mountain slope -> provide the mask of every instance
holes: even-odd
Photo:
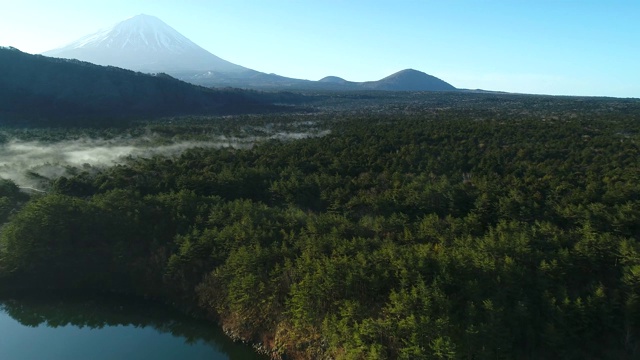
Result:
[[[144,116],[161,116],[179,114],[215,114],[269,109],[266,100],[261,101],[259,94],[250,94],[241,91],[215,90],[195,86],[178,80],[164,74],[153,76],[113,67],[105,67],[75,60],[66,60],[27,54],[12,48],[2,48],[0,52],[0,114],[9,115],[8,118],[34,117],[43,118],[71,118],[98,117],[102,118]]]
[[[42,53],[46,56],[75,59],[91,62],[100,65],[111,65],[132,70],[152,73],[161,72],[169,73],[183,71],[213,71],[227,73],[238,73],[250,70],[217,57],[199,46],[156,17],[141,14],[121,22],[113,26],[82,38],[66,46]]]

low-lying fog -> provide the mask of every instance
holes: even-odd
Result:
[[[11,140],[0,144],[0,178],[10,179],[20,186],[25,188],[42,189],[50,181],[62,176],[68,176],[83,170],[91,171],[123,163],[129,158],[160,156],[178,156],[187,149],[199,147],[212,148],[232,147],[237,148],[249,148],[259,142],[271,139],[286,140],[292,140],[327,135],[327,131],[289,133],[281,132],[262,137],[248,137],[236,138],[221,136],[214,137],[207,141],[178,141],[164,140],[162,145],[150,145],[159,143],[158,139],[151,141],[139,138],[125,138],[105,140],[87,139],[68,140],[52,143],[47,142]]]

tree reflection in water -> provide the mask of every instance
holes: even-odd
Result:
[[[235,343],[225,336],[221,330],[209,322],[192,318],[161,304],[120,296],[108,296],[93,297],[78,295],[38,294],[32,295],[0,298],[0,310],[23,325],[33,328],[43,326],[54,328],[68,326],[74,326],[79,328],[102,329],[107,327],[126,326],[132,326],[138,328],[150,327],[163,334],[168,333],[175,337],[184,339],[186,344],[191,345],[202,342],[210,346],[216,351],[227,355],[231,359],[262,359],[246,345]]]

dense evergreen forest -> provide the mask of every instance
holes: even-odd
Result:
[[[53,179],[46,194],[25,195],[11,180],[0,181],[0,272],[3,289],[66,289],[121,293],[157,299],[219,322],[229,335],[265,345],[274,358],[305,359],[640,359],[640,100],[473,94],[388,94],[384,95],[352,94],[315,94],[324,100],[317,113],[190,119],[144,124],[169,137],[200,138],[209,131],[232,128],[239,132],[264,126],[292,127],[311,123],[329,134],[297,140],[266,140],[247,148],[195,148],[173,157],[130,158],[125,164]],[[52,133],[45,129],[6,128],[4,137],[64,137],[85,130]],[[139,130],[94,129],[94,136]]]

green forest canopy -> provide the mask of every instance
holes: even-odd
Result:
[[[234,336],[266,344],[276,355],[286,354],[292,358],[381,359],[586,359],[631,359],[639,357],[640,303],[640,103],[623,100],[457,95],[450,107],[405,106],[378,113],[352,111],[317,116],[332,132],[327,136],[287,142],[273,141],[248,149],[193,149],[176,158],[133,159],[126,165],[112,167],[94,175],[82,174],[57,180],[48,194],[24,200],[9,181],[0,182],[0,215],[8,219],[0,237],[0,266],[5,288],[75,288],[135,294],[206,312]]]

